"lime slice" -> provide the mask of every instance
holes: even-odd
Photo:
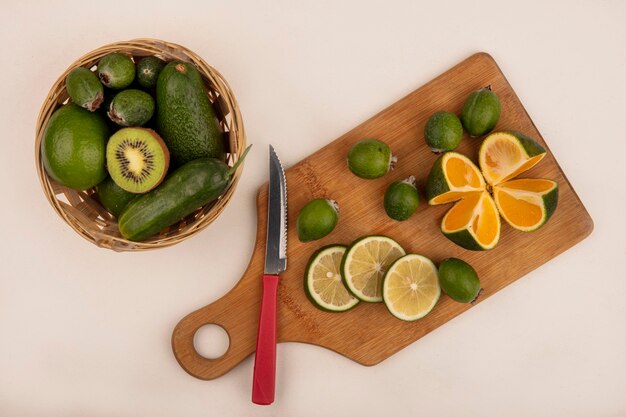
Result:
[[[340,271],[341,261],[346,250],[346,246],[336,245],[324,247],[314,253],[309,262],[305,275],[305,291],[310,300],[319,308],[326,311],[336,312],[345,311],[353,307],[359,303],[359,299],[354,297],[345,287],[341,277]]]
[[[341,269],[343,279],[351,293],[361,300],[369,302],[379,302],[383,301],[382,292],[382,284],[385,273],[392,263],[405,254],[404,249],[392,239],[385,236],[366,236],[355,241],[347,250],[342,261]]]
[[[439,283],[437,269],[433,262],[427,258],[416,254],[410,254],[400,258],[390,266],[383,283],[383,296],[385,304],[393,316],[405,321],[414,321],[423,317],[431,311],[439,299],[441,291]]]

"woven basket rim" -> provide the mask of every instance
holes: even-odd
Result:
[[[98,212],[97,202],[90,196],[93,190],[81,191],[71,190],[58,184],[48,176],[44,169],[41,154],[41,144],[45,128],[52,113],[61,106],[67,95],[65,88],[65,78],[70,70],[78,66],[93,67],[99,57],[111,52],[124,52],[135,57],[152,55],[156,55],[167,60],[181,60],[194,64],[205,80],[213,106],[223,116],[219,124],[229,127],[224,135],[228,136],[229,152],[227,158],[228,165],[232,166],[241,156],[246,146],[246,137],[241,113],[235,97],[229,84],[219,71],[209,65],[198,55],[189,49],[179,44],[152,38],[139,38],[126,41],[113,42],[99,47],[79,57],[59,76],[50,89],[42,105],[37,120],[35,132],[35,162],[40,184],[48,201],[58,215],[80,235],[97,246],[117,251],[136,251],[156,249],[173,245],[186,239],[208,226],[223,210],[232,197],[243,171],[243,162],[232,176],[228,187],[219,199],[194,212],[192,221],[183,220],[177,224],[178,228],[142,242],[130,241],[114,233],[110,233],[106,228],[111,228],[111,218],[107,219],[99,217],[90,220]],[[104,224],[109,221],[102,230],[99,223]]]

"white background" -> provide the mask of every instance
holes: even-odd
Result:
[[[625,189],[626,3],[622,1],[522,1],[509,6],[502,2],[383,1],[236,2],[126,1],[37,2],[4,0],[0,1],[1,87],[0,220],[0,417],[40,416],[319,416],[626,416],[626,254]],[[476,51],[489,51],[503,70],[595,221],[595,230],[589,238],[506,289],[375,367],[366,368],[328,350],[301,344],[278,345],[277,393],[275,405],[263,408],[250,404],[252,357],[218,380],[202,382],[186,374],[174,359],[170,347],[171,330],[182,316],[220,297],[236,283],[251,255],[256,226],[254,194],[266,177],[267,144],[274,144],[287,168]],[[242,110],[249,141],[255,145],[234,198],[219,219],[204,232],[172,248],[145,253],[114,253],[89,244],[58,218],[45,199],[37,179],[33,156],[35,123],[40,106],[57,76],[79,56],[104,44],[138,37],[160,38],[188,46],[223,73],[234,90]]]

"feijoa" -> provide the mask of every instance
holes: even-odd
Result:
[[[426,123],[424,134],[426,143],[430,148],[432,152],[437,153],[454,150],[460,143],[463,133],[463,128],[460,120],[454,113],[448,112],[440,111],[432,115]]]
[[[347,163],[350,171],[359,177],[367,179],[373,179],[382,177],[392,168],[396,160],[392,154],[389,146],[385,143],[377,139],[369,138],[360,141],[353,145],[349,151],[347,159]]]
[[[469,303],[476,300],[481,290],[480,282],[477,273],[469,264],[458,258],[448,258],[441,262],[439,268],[439,278],[440,286],[446,294],[456,301],[462,303]]]
[[[44,132],[41,147],[41,155],[44,167],[49,176],[61,184],[74,189],[84,190],[92,187],[103,181],[107,174],[105,166],[105,152],[106,142],[109,136],[109,130],[103,117],[98,113],[93,113],[75,104],[71,103],[56,110],[49,120]]]
[[[148,122],[154,114],[155,106],[154,100],[151,95],[143,91],[135,89],[130,89],[119,92],[111,101],[110,108],[107,114],[112,121],[121,126],[141,126]]]
[[[407,220],[410,216],[414,214],[419,204],[419,195],[416,186],[415,177],[411,176],[403,181],[395,181],[390,184],[387,189],[384,196],[384,207],[388,216],[394,220],[401,221]]]
[[[157,82],[158,76],[160,72],[165,65],[164,61],[156,57],[152,56],[142,58],[137,64],[136,69],[136,74],[138,82],[143,88],[151,89],[155,87]]]
[[[464,104],[462,112],[461,119],[463,126],[470,136],[475,137],[481,136],[486,134],[493,130],[499,119],[501,108],[498,96],[488,87],[472,92]]]
[[[69,96],[74,103],[92,112],[98,109],[104,100],[104,89],[98,78],[93,72],[86,68],[82,67],[77,67],[70,71],[66,78],[66,88]]]
[[[117,218],[118,218],[131,201],[137,197],[137,195],[124,190],[113,181],[111,177],[107,177],[105,180],[96,186],[96,194],[100,202],[104,208]]]
[[[298,215],[296,225],[298,235],[300,242],[306,242],[319,239],[329,234],[335,227],[338,221],[338,206],[336,202],[332,200],[322,198],[318,198],[310,201],[302,208]]]
[[[114,89],[122,89],[128,87],[133,81],[135,77],[135,64],[129,56],[119,53],[110,53],[99,60],[97,67],[98,77],[104,86]]]

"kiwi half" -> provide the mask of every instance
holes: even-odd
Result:
[[[163,140],[155,131],[145,128],[123,128],[116,132],[108,141],[106,154],[108,171],[114,182],[121,188],[129,192],[137,194],[148,192],[160,184],[166,175],[169,165],[170,157],[169,152]]]

